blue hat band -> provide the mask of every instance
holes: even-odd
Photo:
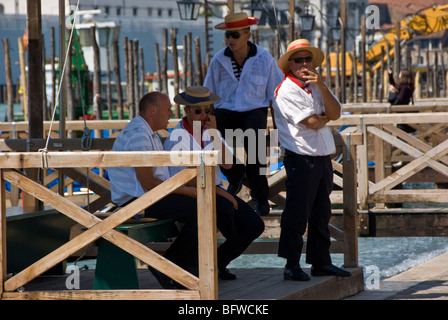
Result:
[[[182,92],[184,93],[180,93],[180,94],[187,102],[195,104],[193,103],[196,103],[210,101],[210,96],[204,97],[196,97],[188,95],[186,92]]]

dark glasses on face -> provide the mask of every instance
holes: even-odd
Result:
[[[198,108],[194,109],[194,113],[197,115],[199,115],[203,112],[201,111],[205,111],[206,114],[209,114],[211,111],[211,109],[212,108],[208,107],[204,109],[200,108]]]
[[[239,39],[241,36],[241,34],[237,31],[226,31],[225,34],[225,38],[227,38],[231,37],[235,39]]]
[[[305,62],[310,63],[312,62],[313,58],[314,57],[299,57],[295,58],[288,59],[290,60],[294,60],[293,61],[298,64],[301,63]]]

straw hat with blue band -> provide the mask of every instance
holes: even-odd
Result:
[[[259,19],[255,17],[248,16],[247,14],[243,12],[238,12],[240,13],[233,13],[226,15],[223,22],[215,26],[215,29],[225,30],[229,31],[241,29],[249,27],[258,23]]]
[[[211,93],[208,88],[201,86],[190,86],[186,88],[185,92],[180,93],[174,97],[174,100],[177,104],[189,106],[199,106],[208,105],[212,104],[221,100],[221,98],[215,94]]]
[[[301,51],[309,51],[313,56],[312,67],[315,68],[321,65],[325,58],[325,55],[322,50],[316,47],[312,47],[307,39],[299,39],[290,43],[287,48],[287,52],[280,57],[277,63],[279,68],[284,72],[289,72],[289,58],[295,53]]]

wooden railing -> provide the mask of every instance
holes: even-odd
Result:
[[[2,299],[218,299],[216,264],[216,235],[214,167],[217,163],[218,151],[198,152],[184,152],[183,156],[190,157],[190,163],[197,168],[186,169],[108,217],[102,220],[61,196],[22,174],[19,170],[31,168],[81,168],[86,165],[99,168],[133,166],[173,166],[170,152],[91,152],[9,152],[0,154],[0,231],[0,295]],[[161,271],[187,288],[186,290],[81,290],[17,292],[16,290],[80,249],[101,237],[105,238],[145,263]],[[197,181],[199,260],[199,278],[189,273],[153,251],[146,246],[116,230],[114,228],[181,186],[196,177]],[[41,200],[88,229],[65,244],[12,277],[7,278],[6,261],[6,209],[5,184],[6,180]]]

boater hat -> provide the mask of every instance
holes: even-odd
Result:
[[[186,88],[185,92],[178,94],[174,97],[174,101],[180,105],[193,106],[198,106],[209,105],[221,100],[220,97],[210,92],[208,88],[201,86],[190,86]]]
[[[240,13],[233,13],[226,15],[223,22],[215,26],[215,29],[226,30],[230,31],[235,30],[246,28],[256,24],[259,22],[259,19],[255,17],[248,16],[247,14],[243,12],[238,12]]]
[[[313,57],[312,63],[312,67],[315,68],[321,65],[321,64],[325,58],[325,55],[321,49],[311,46],[309,41],[306,39],[299,39],[290,43],[287,48],[287,52],[280,57],[278,61],[278,65],[281,70],[285,72],[289,72],[289,65],[288,61],[291,56],[295,53],[301,51],[310,51]]]

